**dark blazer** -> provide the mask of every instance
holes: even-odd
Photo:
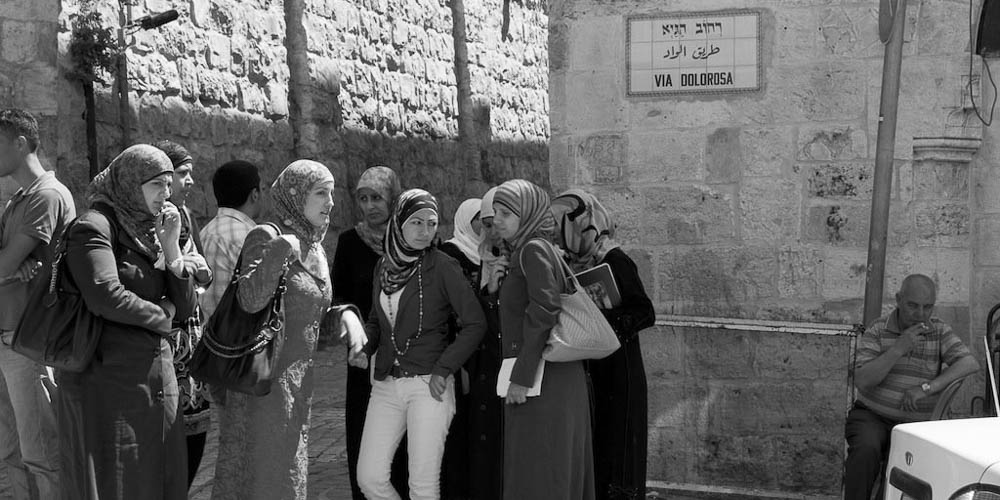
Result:
[[[99,210],[90,210],[80,216],[67,235],[66,260],[70,275],[80,290],[88,310],[104,319],[99,343],[92,364],[82,373],[59,372],[57,379],[60,387],[58,402],[59,429],[62,445],[62,487],[67,491],[80,492],[80,499],[113,498],[139,498],[155,500],[185,500],[187,467],[178,389],[171,350],[167,340],[172,322],[157,303],[165,297],[175,305],[178,316],[186,317],[192,314],[196,300],[192,280],[178,278],[168,271],[158,269],[117,223],[109,206],[98,206]]]
[[[508,273],[501,286],[499,293],[499,308],[502,357],[507,358],[516,357],[510,380],[520,386],[531,387],[534,383],[535,375],[551,330],[558,322],[561,306],[560,294],[565,284],[559,261],[553,261],[553,253],[539,240],[531,240],[511,255]]]
[[[369,355],[378,350],[375,360],[375,379],[382,380],[388,375],[394,361],[398,359],[400,369],[415,375],[433,374],[447,376],[457,371],[477,348],[486,330],[486,320],[478,300],[456,260],[435,249],[429,249],[424,255],[420,270],[407,283],[402,291],[396,321],[396,342],[400,351],[405,350],[406,339],[412,339],[405,355],[397,356],[392,344],[392,329],[378,299],[381,289],[379,282],[381,263],[373,277],[372,310],[366,325],[369,342],[364,349]],[[448,319],[452,312],[456,313],[462,327],[451,344],[448,343],[449,326]],[[423,280],[423,331],[417,339],[419,317],[419,300],[418,283]]]

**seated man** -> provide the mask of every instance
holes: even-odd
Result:
[[[936,301],[936,286],[928,276],[914,274],[905,278],[896,297],[897,307],[890,315],[875,320],[859,339],[855,367],[855,384],[859,390],[857,399],[847,418],[845,432],[849,450],[846,462],[845,500],[868,500],[888,451],[891,429],[898,423],[929,420],[938,398],[937,394],[952,382],[977,371],[978,363],[964,344],[940,318],[931,316]]]

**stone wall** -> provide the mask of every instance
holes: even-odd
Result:
[[[878,40],[877,4],[856,1],[680,0],[674,2],[563,0],[550,5],[551,180],[554,188],[579,187],[595,192],[618,217],[620,239],[636,261],[664,326],[646,333],[647,371],[664,389],[654,397],[651,381],[650,480],[832,494],[839,493],[842,433],[852,345],[847,335],[795,340],[780,332],[780,322],[811,322],[847,325],[861,321],[884,46]],[[993,224],[995,182],[987,180],[997,156],[973,160],[982,131],[969,106],[969,2],[953,0],[908,1],[883,308],[889,311],[902,276],[916,271],[930,275],[939,285],[937,312],[980,354],[985,312],[996,300]],[[626,16],[715,11],[725,9],[755,9],[761,16],[762,89],[740,94],[697,94],[678,97],[626,97]],[[675,318],[692,315],[731,319],[734,327],[757,320],[776,325],[773,336],[719,330],[677,331],[667,328]],[[944,136],[971,139],[972,147],[957,155],[945,141],[917,139]],[[712,426],[695,425],[684,406],[693,406],[712,419]],[[674,351],[686,353],[683,373],[667,370]],[[956,404],[966,414],[970,395],[983,389],[975,380]],[[756,358],[748,368],[745,356],[778,348],[783,356]],[[820,478],[802,474],[793,461],[827,472]],[[665,427],[660,415],[685,415]],[[976,58],[972,76],[977,79],[982,66]],[[983,272],[971,266],[974,254]],[[746,429],[767,430],[756,437]]]
[[[479,165],[460,164],[451,11],[446,1],[373,0],[360,2],[341,0],[142,0],[132,8],[132,18],[173,8],[181,18],[156,30],[138,32],[129,53],[134,142],[166,138],[188,146],[195,156],[197,192],[190,204],[198,216],[212,217],[215,207],[210,181],[213,168],[233,158],[249,159],[263,166],[265,179],[271,179],[295,157],[309,157],[326,163],[337,177],[337,205],[342,208],[333,221],[328,243],[334,242],[338,230],[352,226],[354,217],[348,189],[366,167],[382,163],[400,171],[405,187],[425,187],[442,198],[446,223],[464,196],[479,195],[482,184],[467,183],[474,168],[480,179],[495,181],[515,174],[547,184],[547,14],[541,4],[529,2],[512,4],[510,39],[500,41],[501,0],[466,5],[472,91],[476,98],[477,134],[484,140]],[[61,131],[61,161],[72,166],[72,172],[86,172],[84,133],[82,94],[67,83],[60,95]],[[104,164],[121,148],[117,104],[110,86],[99,89],[101,160]],[[73,21],[79,10],[79,0],[63,0],[60,40],[64,59]],[[97,0],[107,19],[117,20],[114,0]]]
[[[0,108],[19,107],[30,111],[39,119],[42,136],[39,155],[46,168],[52,169],[56,167],[57,136],[56,127],[58,111],[57,90],[51,83],[58,79],[56,34],[60,6],[58,0],[6,0],[0,3]],[[0,181],[0,203],[4,203],[16,188],[12,180],[4,179]]]

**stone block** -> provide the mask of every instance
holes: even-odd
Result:
[[[732,183],[738,181],[741,171],[742,161],[741,156],[742,148],[740,142],[740,128],[719,128],[708,135],[705,146],[705,164],[707,172],[707,183]]]
[[[974,213],[993,213],[1000,212],[1000,165],[987,164],[982,164],[974,165],[971,173],[972,179],[972,189],[971,206]]]
[[[845,458],[843,433],[845,418],[841,409],[834,412],[838,419],[819,433],[799,436],[776,436],[772,442],[773,453],[770,459],[771,469],[775,475],[776,487],[782,491],[813,492],[839,498],[841,491],[841,475],[830,471],[840,471]]]
[[[612,184],[622,182],[626,177],[628,145],[628,137],[621,134],[594,134],[581,139],[575,147],[575,167],[577,171],[577,179],[583,184]]]
[[[762,332],[753,339],[753,351],[751,355],[754,374],[761,378],[787,381],[794,380],[822,382],[829,382],[846,379],[848,366],[852,355],[850,337],[844,336],[771,332]],[[844,395],[843,386],[835,386],[832,390],[828,387],[823,387],[828,392],[814,399],[830,400],[840,403]],[[818,420],[832,415],[819,414],[812,416]]]
[[[826,300],[855,299],[863,297],[866,277],[867,255],[866,247],[851,249],[829,248],[824,249],[822,295]]]
[[[650,385],[672,384],[685,376],[686,338],[683,334],[685,330],[668,327],[655,326],[644,331],[641,335],[644,365]]]
[[[772,68],[769,78],[772,83],[766,94],[766,105],[770,108],[773,121],[784,122],[852,120],[863,118],[867,110],[865,70],[853,64],[831,63],[786,68],[782,67]]]
[[[640,241],[643,245],[692,244],[717,243],[736,240],[737,235],[735,206],[732,192],[696,186],[678,187],[648,188],[640,191],[644,202],[642,217]]]
[[[978,267],[993,266],[1000,266],[1000,221],[995,217],[980,217],[974,222],[973,249],[972,247],[974,265]]]
[[[742,148],[741,155],[744,177],[763,176],[777,176],[786,173],[786,166],[793,150],[794,129],[787,127],[768,127],[764,128],[745,128],[741,129],[740,144]]]
[[[826,161],[851,160],[867,158],[868,147],[867,134],[856,126],[848,125],[839,126],[817,125],[811,125],[800,128],[798,136],[798,150],[796,158],[802,161]]]
[[[918,10],[919,14],[916,28],[918,33],[916,42],[917,52],[920,56],[939,55],[950,55],[967,53],[969,49],[969,36],[968,29],[969,19],[968,4],[945,2],[933,2],[926,4],[921,4]]]
[[[808,196],[827,199],[849,199],[868,202],[872,199],[873,177],[871,162],[837,162],[811,165],[799,165],[799,169],[807,173],[808,189]]]
[[[754,376],[753,344],[757,339],[753,333],[719,329],[685,328],[674,328],[674,333],[682,337],[685,347],[685,371],[687,375],[698,380],[723,379],[746,379]]]
[[[818,38],[818,46],[821,54],[840,58],[860,58],[881,56],[884,50],[883,45],[879,42],[877,10],[872,9],[865,5],[849,6],[842,6],[838,6],[816,11],[819,23]]]
[[[4,20],[2,24],[2,31],[0,31],[0,39],[3,43],[0,49],[0,55],[5,62],[21,64],[35,60],[38,47],[38,23]]]
[[[730,437],[758,435],[786,435],[821,434],[826,427],[843,418],[841,413],[847,402],[842,384],[834,384],[831,392],[829,383],[820,385],[808,380],[794,381],[757,380],[753,381],[711,380],[709,388],[707,437],[721,436]],[[846,365],[839,376],[838,380],[846,380]],[[846,352],[840,359],[844,365],[850,360]],[[817,392],[818,387],[826,390]]]
[[[924,161],[913,162],[913,178],[914,200],[951,200],[955,202],[963,202],[968,201],[970,168],[968,164],[959,164],[948,162]]]
[[[700,428],[707,418],[704,414],[705,405],[708,395],[707,385],[702,381],[689,378],[675,378],[666,380],[660,379],[654,379],[649,385],[649,427],[659,429],[666,428],[683,429]]]
[[[548,174],[553,187],[558,192],[567,189],[576,184],[575,179],[575,161],[573,148],[569,143],[575,139],[562,136],[553,135],[549,142],[549,160]]]
[[[900,288],[903,278],[910,274],[919,273],[931,277],[937,285],[937,302],[941,304],[968,303],[969,297],[970,263],[971,259],[968,250],[962,249],[930,248],[925,247],[888,252],[886,262],[886,271],[883,295],[891,301],[895,294]]]
[[[629,188],[618,187],[595,186],[587,189],[598,198],[611,214],[616,226],[614,238],[619,243],[630,246],[639,246],[643,232],[647,229],[642,225],[645,202],[637,190]],[[652,282],[648,281],[646,285],[648,290]]]
[[[266,93],[268,100],[266,108],[266,114],[275,117],[281,117],[288,116],[288,91],[286,86],[278,82],[268,82],[266,89]]]
[[[659,255],[658,279],[660,303],[667,306],[670,313],[706,316],[722,316],[745,317],[751,302],[777,297],[778,262],[773,248],[751,247],[718,247],[713,248],[685,248],[666,251]]]
[[[797,239],[800,227],[801,207],[801,188],[796,182],[766,178],[750,178],[744,180],[740,188],[741,233],[744,241],[759,241],[763,242],[788,241]]]
[[[662,100],[633,100],[626,103],[630,130],[649,130],[678,129],[728,125],[739,121],[737,111],[731,101],[725,100]]]
[[[53,84],[57,81],[59,73],[56,67],[37,61],[19,67],[13,89],[13,99],[18,107],[29,110],[33,113],[44,115],[56,115],[58,111],[57,85]]]
[[[778,293],[781,298],[802,300],[821,296],[823,284],[823,273],[824,257],[822,251],[814,248],[789,246],[781,248],[778,254],[779,275],[778,280]]]
[[[705,132],[698,130],[651,133],[633,133],[629,135],[629,180],[631,184],[639,186],[667,182],[690,181],[702,181],[708,176],[705,165],[706,137]]]
[[[807,208],[804,220],[803,234],[806,241],[841,246],[867,247],[869,237],[870,209],[867,205],[854,204],[812,206]],[[890,206],[887,241],[888,247],[898,247],[906,244],[911,239],[912,224],[909,213],[904,207]]]
[[[769,460],[773,454],[770,436],[699,436],[693,454],[693,460],[691,481],[697,484],[710,484],[716,486],[733,486],[768,489],[772,486],[772,467]]]
[[[915,209],[915,225],[917,244],[921,246],[956,247],[961,247],[969,245],[969,211],[967,203],[959,204],[955,203],[939,202],[918,205]]]
[[[978,332],[985,327],[988,313],[993,306],[1000,303],[1000,268],[992,267],[977,267],[973,273],[969,290],[971,315],[971,324]]]
[[[567,103],[566,120],[568,129],[575,132],[596,131],[618,131],[623,129],[625,124],[624,95],[621,86],[621,79],[617,72],[571,71],[566,74]]]
[[[697,446],[697,437],[687,429],[672,428],[651,428],[648,437],[647,477],[661,481],[681,483],[687,483],[689,478],[689,472],[692,456]]]
[[[181,95],[187,99],[194,99],[198,98],[200,94],[199,71],[194,62],[189,59],[181,59],[177,61]]]
[[[568,27],[569,65],[570,71],[606,71],[608,67],[620,62],[622,54],[626,54],[624,28],[624,18],[620,16],[591,16],[574,20]]]

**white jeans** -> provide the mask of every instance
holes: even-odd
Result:
[[[438,500],[440,493],[440,470],[447,434],[455,412],[454,377],[447,377],[447,388],[440,403],[431,396],[429,388],[430,375],[399,378],[388,377],[383,381],[374,381],[366,416],[357,468],[358,482],[363,494],[370,500],[397,500],[401,498],[390,483],[390,470],[392,459],[404,433],[407,437],[410,500]]]

